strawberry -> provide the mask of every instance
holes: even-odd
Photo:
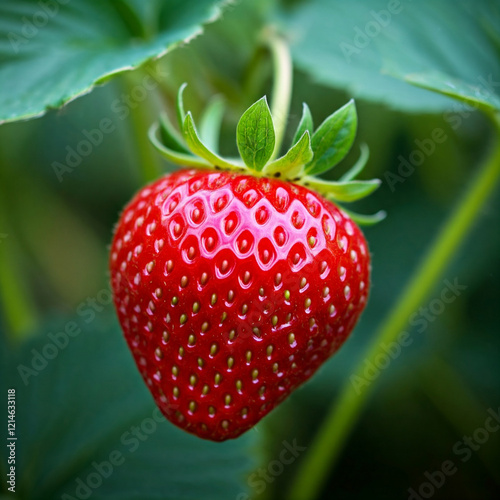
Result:
[[[271,160],[274,149],[272,119],[265,99],[260,100],[245,112],[238,125],[238,146],[244,163],[222,159],[201,141],[190,113],[184,114],[180,90],[178,108],[183,137],[179,137],[165,116],[161,125],[163,145],[156,136],[157,127],[150,133],[154,144],[172,161],[197,167],[170,174],[141,189],[124,210],[115,231],[110,257],[111,281],[119,320],[139,370],[161,411],[174,424],[201,437],[216,441],[235,438],[252,427],[307,379],[340,347],[352,330],[366,304],[369,290],[370,259],[366,240],[351,216],[327,198],[351,201],[375,189],[377,182],[346,179],[336,183],[315,178],[314,174],[340,160],[339,148],[346,154],[355,135],[355,110],[352,102],[327,119],[312,136],[312,124],[306,106],[292,149],[279,160]],[[347,177],[361,170],[358,163]]]

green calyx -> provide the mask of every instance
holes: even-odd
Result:
[[[223,101],[217,97],[209,104],[197,128],[191,113],[184,110],[183,95],[186,83],[179,88],[177,100],[177,117],[180,133],[165,114],[150,128],[149,137],[156,149],[171,162],[182,166],[230,171],[262,177],[277,178],[310,188],[336,203],[356,201],[372,193],[381,184],[380,180],[356,180],[369,158],[368,147],[362,144],[360,157],[353,167],[337,181],[324,180],[316,176],[333,168],[347,155],[353,144],[357,127],[357,114],[353,99],[325,119],[318,128],[314,131],[312,116],[307,105],[303,104],[303,113],[289,150],[281,157],[274,159],[278,147],[274,122],[265,96],[261,98],[244,112],[237,125],[236,136],[240,158],[223,158],[218,153],[219,133],[224,111]],[[360,215],[343,209],[359,224],[369,225],[381,221],[385,216],[384,211],[371,215]]]

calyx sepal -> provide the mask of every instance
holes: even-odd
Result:
[[[224,158],[218,154],[219,133],[224,111],[224,103],[219,97],[212,100],[202,118],[199,131],[190,111],[185,112],[183,95],[187,84],[183,84],[178,91],[176,109],[179,130],[175,128],[167,115],[162,114],[158,123],[153,124],[149,132],[150,139],[155,148],[170,162],[182,166],[231,171],[262,177],[278,178],[304,186],[316,191],[333,202],[354,202],[369,195],[381,185],[380,180],[356,180],[369,159],[368,147],[362,143],[359,160],[337,181],[325,180],[316,176],[330,170],[340,163],[348,154],[353,144],[357,128],[357,114],[353,99],[330,115],[314,131],[312,115],[307,105],[303,103],[303,112],[290,147],[286,153],[277,159],[272,159],[276,143],[276,134],[272,116],[266,97],[262,97],[244,112],[237,125],[236,133],[237,145],[241,158]],[[378,222],[386,216],[382,211],[372,215],[360,215],[342,208],[359,224],[370,225]]]

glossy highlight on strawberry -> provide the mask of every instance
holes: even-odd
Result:
[[[314,373],[342,344],[352,330],[368,299],[370,259],[366,242],[359,228],[343,210],[306,187],[274,179],[237,173],[192,169],[170,174],[143,188],[124,210],[115,231],[110,256],[111,281],[119,320],[138,367],[159,408],[170,421],[189,432],[214,441],[235,438],[252,427]]]

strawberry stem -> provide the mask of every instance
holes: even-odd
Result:
[[[37,324],[37,311],[31,299],[26,292],[25,273],[22,258],[22,254],[18,242],[18,236],[13,230],[13,223],[9,223],[7,204],[9,204],[5,191],[0,198],[0,308],[3,313],[6,331],[11,332],[13,338],[21,338],[34,329]],[[3,191],[7,188],[4,178],[2,184]]]
[[[383,346],[396,341],[399,335],[407,325],[409,317],[416,311],[432,290],[464,240],[487,200],[495,189],[500,177],[500,115],[495,115],[494,120],[496,132],[496,142],[491,153],[483,165],[478,175],[438,235],[421,264],[409,281],[398,302],[383,322],[373,340],[352,374],[364,378],[365,361],[374,362],[379,355],[384,353]],[[346,381],[337,400],[333,404],[301,465],[290,490],[289,500],[298,500],[304,498],[314,499],[318,496],[329,472],[337,461],[368,400],[369,395],[375,384],[363,385],[355,391],[350,381]]]
[[[157,178],[161,174],[162,170],[159,164],[157,156],[154,149],[145,132],[148,130],[152,122],[151,116],[156,116],[152,110],[147,110],[153,96],[145,101],[129,107],[130,113],[130,124],[132,136],[135,140],[135,146],[138,164],[142,175],[143,182],[149,182]],[[139,86],[144,73],[140,71],[123,75],[123,83],[126,96],[130,96],[136,86]]]
[[[275,145],[273,152],[270,159],[271,161],[277,158],[281,150],[288,118],[291,101],[293,81],[293,70],[291,56],[287,42],[274,29],[270,28],[265,32],[265,41],[271,52],[273,58],[274,76],[272,91],[271,113],[273,118],[276,136]]]
[[[16,266],[19,255],[19,250],[12,234],[2,234],[0,244],[0,300],[1,308],[4,314],[6,326],[6,330],[12,333],[13,338],[21,338],[34,329],[37,323],[35,308],[26,293],[23,281],[20,277],[22,275],[21,266]]]

